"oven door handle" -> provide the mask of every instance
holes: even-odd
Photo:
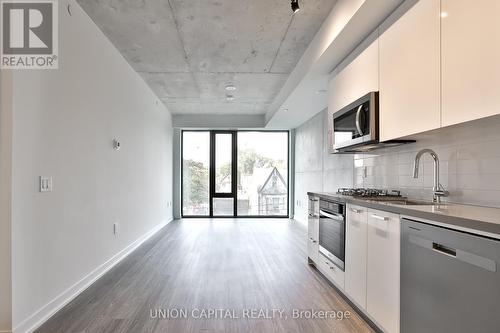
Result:
[[[328,213],[322,210],[320,210],[320,217],[323,216],[336,220],[340,221],[344,221],[344,216],[339,214],[334,214]]]

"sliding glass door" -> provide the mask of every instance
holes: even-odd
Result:
[[[288,145],[289,137],[286,131],[274,132],[252,131],[182,131],[182,217],[288,217],[288,176]]]

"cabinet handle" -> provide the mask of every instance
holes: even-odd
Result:
[[[450,247],[445,246],[441,244],[435,243],[432,244],[432,249],[437,252],[444,254],[451,257],[456,257],[457,255],[457,251],[454,249]]]
[[[351,212],[358,214],[364,212],[362,210],[351,208],[351,210],[350,208]]]
[[[329,262],[325,262],[326,266],[327,264],[330,270],[335,270],[335,267],[334,266],[330,266]]]
[[[379,216],[375,214],[372,214],[371,217],[378,220],[385,221],[389,221],[389,217],[385,217]]]
[[[309,198],[309,200],[313,202],[317,202],[319,200],[317,199],[313,199]]]

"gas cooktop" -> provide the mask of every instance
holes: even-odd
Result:
[[[355,197],[374,198],[402,198],[400,191],[394,190],[387,190],[368,188],[339,188],[337,192],[338,194]]]

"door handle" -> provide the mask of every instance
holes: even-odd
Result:
[[[326,212],[322,210],[320,210],[320,216],[324,216],[334,220],[343,221],[344,219],[344,217],[342,215],[332,214]]]
[[[359,209],[357,209],[351,208],[351,210],[350,208],[351,212],[358,214],[362,213],[363,211]]]

